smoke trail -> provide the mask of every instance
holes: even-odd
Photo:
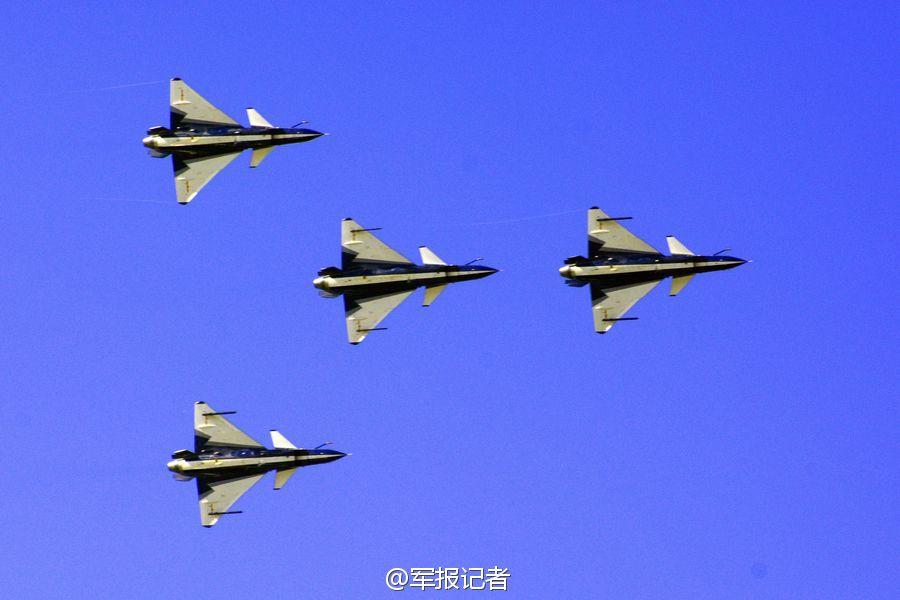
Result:
[[[95,88],[91,88],[68,90],[53,92],[47,92],[40,95],[56,95],[74,93],[81,93],[105,91],[153,85],[156,85],[169,82],[166,80],[156,80],[154,81],[141,82],[118,85]]]
[[[153,204],[174,204],[174,202],[171,202],[159,200],[139,199],[129,198],[97,197],[89,197],[85,200],[98,201],[121,202],[155,203]]]
[[[566,215],[584,212],[583,210],[574,210],[572,211],[568,211],[528,216],[502,220],[465,223],[460,223],[459,226],[476,226],[501,224],[514,223]]]

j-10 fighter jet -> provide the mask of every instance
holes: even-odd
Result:
[[[275,449],[268,449],[230,423],[224,416],[235,412],[216,412],[206,403],[196,402],[194,412],[195,445],[193,450],[176,450],[167,466],[181,480],[196,479],[198,491],[201,522],[204,527],[212,527],[224,514],[236,514],[242,511],[229,511],[232,505],[270,470],[276,470],[274,489],[281,489],[298,468],[331,462],[347,455],[343,453],[322,448],[323,444],[313,449],[297,448],[276,430],[269,431]]]
[[[669,296],[675,296],[682,290],[696,273],[729,269],[743,264],[748,261],[718,254],[708,256],[695,255],[673,236],[666,237],[671,256],[665,256],[618,223],[631,217],[610,217],[596,206],[588,210],[588,257],[578,256],[567,258],[559,271],[569,285],[577,287],[590,285],[595,331],[604,334],[618,321],[637,319],[623,317],[627,311],[666,277],[673,277]]]
[[[423,306],[429,306],[449,283],[483,278],[496,272],[494,268],[473,265],[476,259],[464,265],[448,265],[424,245],[419,248],[423,265],[417,265],[382,242],[370,232],[378,229],[366,229],[348,217],[342,221],[342,268],[328,267],[320,270],[313,283],[324,297],[334,298],[343,295],[347,330],[349,342],[355,345],[364,340],[369,332],[384,329],[376,326],[419,287],[425,287]]]
[[[290,128],[280,128],[272,125],[253,108],[246,108],[250,127],[244,127],[214,106],[179,78],[170,81],[170,104],[171,118],[169,127],[157,126],[150,128],[142,141],[154,157],[172,156],[178,202],[184,205],[190,202],[209,181],[246,149],[252,149],[251,168],[257,167],[275,146],[310,141],[325,134],[313,130],[299,127],[300,123]]]

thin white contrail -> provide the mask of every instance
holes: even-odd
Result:
[[[88,197],[87,200],[97,201],[122,202],[135,202],[144,203],[167,204],[173,204],[172,202],[157,200],[127,198],[98,197]]]
[[[457,224],[464,226],[473,226],[486,225],[503,224],[520,222],[573,214],[583,212],[582,210],[575,210],[571,211],[567,211],[528,216],[502,220],[465,223]]]
[[[154,81],[141,82],[103,87],[68,90],[53,92],[48,92],[41,95],[54,95],[70,93],[76,93],[95,92],[112,90],[136,87],[162,84],[167,82],[169,80],[158,80]]]

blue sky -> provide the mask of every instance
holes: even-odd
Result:
[[[2,146],[3,208],[0,212],[0,417],[8,466],[0,507],[0,589],[16,598],[380,597],[389,567],[508,567],[514,598],[886,598],[900,595],[896,290],[893,265],[898,217],[897,6],[635,4],[330,4],[148,3],[141,6],[28,4],[7,7],[0,31],[6,140]],[[672,233],[694,251],[711,253],[727,246],[753,264],[697,278],[674,300],[660,286],[607,336],[593,334],[588,292],[566,287],[556,271],[564,257],[585,251],[585,209],[593,204],[634,219],[628,227],[657,247]],[[388,327],[356,348],[346,344],[341,302],[320,298],[310,283],[317,269],[339,262],[339,220],[351,215],[408,256],[422,243],[453,263],[481,256],[503,273],[450,288],[427,310],[413,297],[385,320]],[[233,421],[256,438],[274,427],[307,447],[329,439],[353,457],[298,473],[283,490],[273,494],[271,476],[241,499],[237,515],[208,530],[199,527],[194,485],[174,482],[164,468],[171,451],[191,445],[193,401],[238,412]],[[240,157],[185,208],[175,204],[170,162],[149,157],[139,142],[148,126],[167,123],[167,79],[178,75],[235,118],[250,104],[277,125],[306,120],[332,136],[275,152],[253,172]]]

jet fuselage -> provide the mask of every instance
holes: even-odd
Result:
[[[210,480],[225,480],[259,474],[275,469],[280,470],[332,462],[347,455],[338,451],[322,449],[283,449],[212,447],[207,446],[198,454],[185,450],[178,451],[171,456],[175,459],[166,464],[169,470],[185,478],[201,477]]]
[[[242,151],[246,149],[255,149],[310,141],[325,134],[306,128],[274,128],[258,127],[218,126],[207,128],[195,128],[170,130],[164,127],[155,127],[148,130],[148,136],[142,139],[143,145],[150,149],[157,158],[175,154],[186,157],[195,157],[216,155]]]
[[[341,270],[336,267],[330,267],[319,271],[319,277],[313,280],[313,285],[320,290],[336,295],[363,289],[370,295],[380,292],[390,293],[414,289],[425,286],[435,286],[464,281],[480,279],[498,271],[487,266],[467,265],[406,265],[388,266],[380,265],[369,267],[361,267],[345,270]]]
[[[625,285],[661,279],[671,276],[675,277],[691,275],[698,273],[730,269],[745,264],[745,260],[728,256],[661,255],[616,253],[614,254],[600,255],[592,259],[581,257],[574,257],[566,260],[564,266],[559,269],[560,275],[570,280],[584,282],[602,282],[606,285],[612,286]]]

